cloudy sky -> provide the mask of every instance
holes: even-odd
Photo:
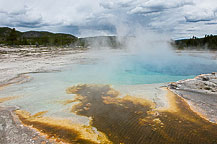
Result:
[[[95,35],[131,35],[136,27],[141,27],[141,28],[167,34],[172,38],[176,39],[190,37],[194,35],[200,37],[206,34],[217,34],[217,0],[79,0],[4,0],[0,0],[0,26],[14,27],[21,31],[34,30],[45,30],[55,32],[59,32],[70,33],[81,37]]]

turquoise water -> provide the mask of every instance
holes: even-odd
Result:
[[[63,72],[57,73],[52,74],[53,76],[61,81],[63,81],[69,83],[78,83],[82,84],[86,83],[101,84],[125,85],[145,84],[162,83],[175,81],[188,78],[192,78],[196,75],[185,75],[187,76],[179,75],[174,75],[164,74],[160,73],[137,67],[136,65],[130,68],[122,66],[117,71],[117,68],[111,68],[110,69],[108,65],[73,65],[71,69]]]
[[[84,64],[75,64],[71,65],[65,70],[61,72],[57,73],[51,73],[52,77],[59,80],[67,83],[71,83],[75,84],[79,83],[83,84],[84,83],[105,84],[122,85],[150,84],[157,83],[161,83],[172,82],[184,79],[192,78],[200,74],[205,73],[209,73],[217,71],[217,64],[216,60],[198,57],[193,57],[188,55],[176,56],[169,58],[156,58],[152,59],[142,58],[137,56],[131,55],[124,55],[117,57],[97,60],[92,62],[88,62]],[[41,76],[50,77],[50,74],[36,74]]]
[[[4,105],[11,106],[17,106],[32,113],[48,110],[49,111],[48,115],[55,116],[68,117],[72,118],[77,116],[72,114],[67,110],[72,106],[70,105],[64,106],[57,101],[72,99],[74,95],[69,95],[65,93],[66,88],[76,84],[99,84],[122,85],[129,85],[148,84],[172,82],[184,79],[192,78],[201,73],[209,73],[217,70],[217,64],[216,60],[200,57],[193,57],[188,55],[176,56],[168,58],[166,57],[160,58],[156,57],[152,58],[140,57],[133,55],[118,55],[115,57],[108,56],[104,58],[95,59],[86,59],[84,63],[80,63],[68,65],[60,72],[40,73],[27,74],[33,79],[29,82],[8,87],[1,91],[0,97],[17,96],[21,96],[21,98],[5,102]],[[83,121],[87,121],[86,118],[77,118],[73,120]]]

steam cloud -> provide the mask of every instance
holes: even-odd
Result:
[[[95,68],[97,72],[108,73],[102,75],[107,76],[107,79],[111,78],[116,73],[124,72],[144,75],[150,72],[157,74],[160,74],[174,76],[194,76],[203,73],[209,73],[213,72],[217,70],[217,60],[211,60],[209,54],[203,54],[203,53],[192,55],[192,53],[178,53],[174,50],[170,44],[170,39],[168,35],[161,33],[157,33],[146,29],[141,26],[136,25],[134,31],[126,25],[122,24],[119,24],[116,26],[117,30],[117,41],[122,44],[121,48],[112,49],[110,46],[110,41],[106,41],[109,39],[100,40],[100,42],[94,41],[91,45],[90,52],[96,56],[100,61]],[[103,42],[103,48],[102,44]]]

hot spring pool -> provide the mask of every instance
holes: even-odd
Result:
[[[157,58],[151,59],[140,57],[133,55],[124,55],[102,59],[93,60],[89,59],[82,63],[69,65],[67,68],[60,72],[48,73],[44,73],[30,74],[35,79],[43,79],[49,82],[53,81],[57,81],[65,83],[74,84],[86,84],[84,83],[98,84],[126,85],[148,84],[161,83],[172,82],[184,79],[192,78],[200,74],[205,73],[209,73],[213,72],[217,70],[217,61],[212,59],[200,57],[190,56],[188,54],[184,54],[176,57],[164,58]]]
[[[111,57],[111,54],[105,55],[105,54],[99,58],[98,55],[93,58],[88,58],[84,61],[74,64],[67,65],[62,71],[57,72],[41,73],[37,73],[27,74],[33,79],[29,82],[25,83],[11,86],[4,89],[1,93],[1,97],[16,96],[21,96],[22,98],[9,101],[4,104],[11,106],[17,105],[31,112],[36,112],[49,109],[49,112],[55,114],[57,109],[60,111],[63,109],[62,106],[54,102],[60,100],[70,98],[72,96],[65,93],[66,88],[78,84],[107,84],[115,86],[116,85],[133,85],[152,84],[172,82],[184,79],[192,78],[199,74],[204,73],[209,73],[217,70],[217,64],[216,60],[209,58],[209,55],[203,56],[193,56],[188,54],[176,55],[174,57],[170,56],[169,58],[161,57],[156,57],[152,58],[143,56],[115,53],[113,57]]]
[[[166,57],[136,55],[132,55],[120,53],[112,55],[110,53],[97,56],[99,55],[68,65],[60,71],[40,73],[33,73],[25,74],[31,77],[29,82],[11,85],[0,91],[0,98],[5,97],[19,97],[2,103],[5,106],[17,106],[21,109],[37,116],[28,116],[23,122],[40,130],[42,129],[49,134],[54,132],[54,137],[61,137],[66,140],[72,140],[70,135],[68,127],[64,127],[60,124],[59,119],[70,120],[69,125],[70,131],[76,129],[79,135],[86,136],[80,133],[83,129],[99,134],[99,131],[105,133],[109,139],[116,143],[144,143],[148,141],[148,143],[169,143],[172,139],[165,139],[169,136],[181,143],[191,140],[195,143],[211,140],[215,137],[214,126],[201,118],[190,110],[188,105],[181,99],[172,94],[173,103],[175,111],[158,110],[159,107],[168,108],[169,103],[168,96],[159,87],[167,83],[184,79],[192,78],[201,73],[210,73],[217,70],[217,60],[210,58],[209,54],[199,55],[190,55],[187,53]],[[72,91],[68,95],[65,90],[71,86],[75,86],[77,93]],[[122,97],[122,90],[127,91]],[[40,116],[40,112],[45,113],[45,115]],[[100,84],[98,85],[87,85],[89,84]],[[77,85],[79,84],[88,84],[86,85]],[[39,113],[38,118],[36,113]],[[107,86],[112,85],[112,87]],[[206,128],[201,127],[206,126]]]

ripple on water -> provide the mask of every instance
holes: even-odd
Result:
[[[130,96],[126,96],[122,98],[119,98],[119,92],[106,85],[78,85],[67,89],[67,93],[72,94],[76,94],[75,100],[79,102],[79,103],[73,106],[71,111],[76,114],[92,118],[90,126],[95,128],[104,135],[105,139],[114,143],[124,143],[128,144],[137,143],[146,144],[172,143],[217,143],[217,138],[216,133],[217,125],[206,121],[190,110],[189,106],[179,97],[170,92],[168,92],[169,101],[171,106],[167,109],[156,109],[153,102]],[[63,139],[70,143],[78,142],[78,136],[71,137],[68,132],[62,131],[61,135],[58,134],[61,129],[61,124],[51,127],[49,122],[45,122],[40,119],[35,120],[41,124],[39,125],[24,115],[18,113],[18,115],[24,124],[31,125],[40,130],[42,130],[52,136]],[[81,129],[77,129],[76,133],[77,135]],[[88,143],[88,141],[83,141],[83,143]]]

